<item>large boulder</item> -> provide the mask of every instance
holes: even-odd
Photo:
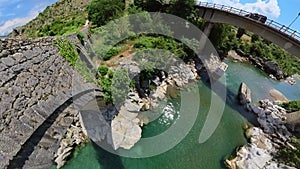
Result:
[[[271,61],[267,61],[266,63],[265,61],[264,68],[264,69],[266,73],[274,75],[277,79],[283,79],[284,77],[284,75],[279,66],[277,63]]]
[[[243,105],[251,102],[251,91],[245,83],[241,83],[239,91],[239,100],[240,104],[242,104]]]
[[[116,151],[119,148],[129,149],[133,147],[135,143],[136,143],[140,140],[141,136],[142,130],[139,125],[141,121],[137,118],[138,114],[139,113],[132,113],[128,111],[127,110],[123,105],[120,109],[119,114],[112,120],[111,125],[113,147]]]

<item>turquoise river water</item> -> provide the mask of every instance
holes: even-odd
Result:
[[[247,141],[244,135],[243,126],[250,123],[255,124],[254,116],[243,108],[237,104],[236,98],[239,86],[241,82],[245,82],[252,91],[252,100],[255,102],[268,97],[268,92],[271,88],[275,88],[284,94],[288,99],[293,100],[300,99],[300,81],[296,80],[296,85],[290,85],[284,82],[280,82],[269,79],[266,75],[252,65],[241,63],[235,63],[230,60],[225,60],[229,67],[226,73],[227,93],[226,106],[221,120],[216,130],[207,142],[201,144],[197,142],[210,106],[218,106],[210,104],[210,98],[211,92],[205,83],[201,81],[197,84],[199,88],[200,99],[200,103],[195,103],[192,96],[196,93],[190,92],[191,97],[190,104],[200,104],[200,109],[196,121],[188,135],[177,145],[172,149],[162,154],[156,156],[145,158],[131,158],[121,157],[111,154],[100,148],[95,143],[88,143],[75,152],[69,162],[62,168],[67,169],[215,169],[226,168],[224,164],[224,159],[229,158],[235,151],[238,146],[244,145]],[[169,101],[161,117],[143,127],[143,137],[147,137],[158,134],[164,131],[180,118],[180,114],[185,112],[179,112],[180,104],[180,97]]]

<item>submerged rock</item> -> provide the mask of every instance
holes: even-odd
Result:
[[[288,100],[281,92],[275,89],[271,89],[269,92],[270,99],[276,102],[287,102]]]

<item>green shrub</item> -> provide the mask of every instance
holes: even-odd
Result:
[[[108,72],[108,76],[109,78],[113,78],[114,74],[114,72],[110,70]]]
[[[300,100],[295,100],[297,101],[291,101],[284,103],[283,102],[280,106],[286,109],[287,111],[292,112],[299,111],[300,109]]]
[[[108,72],[109,68],[106,66],[99,66],[98,68],[98,72],[99,72],[101,76],[105,76]]]
[[[92,0],[89,5],[87,9],[88,13],[88,17],[91,22],[98,27],[105,24],[109,21],[117,18],[121,16],[123,11],[125,7],[125,4],[123,0]]]
[[[84,41],[85,37],[83,33],[79,31],[77,31],[76,35],[77,37],[81,43],[82,44],[84,44]]]
[[[296,149],[297,150],[291,149],[293,148],[287,146],[279,150],[276,155],[276,158],[280,161],[286,164],[291,166],[298,167],[300,166],[300,139],[294,138],[293,138],[290,144],[293,145]]]
[[[75,67],[76,63],[79,58],[79,56],[74,45],[68,40],[62,39],[63,38],[58,38],[56,41],[56,45],[58,48],[61,56],[63,56],[71,65]]]
[[[126,69],[121,69],[116,71],[115,70],[114,76],[112,80],[111,92],[112,90],[114,104],[118,104],[124,102],[126,98],[126,96],[129,90],[131,80],[128,75],[128,70]]]
[[[104,100],[108,103],[112,103],[113,101],[111,95],[111,90],[112,80],[111,78],[101,77],[101,78],[98,82],[101,87],[103,91],[104,96]]]
[[[112,48],[103,56],[103,60],[107,61],[108,60],[112,58],[110,57],[116,56],[118,54],[119,50],[118,48],[114,47]]]

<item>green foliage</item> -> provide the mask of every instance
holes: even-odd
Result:
[[[196,4],[195,0],[151,0],[146,0],[148,1],[142,0],[135,0],[134,3],[136,6],[141,8],[146,11],[151,12],[163,12],[172,14],[186,19],[194,8],[195,3]]]
[[[125,7],[125,4],[123,0],[92,0],[88,6],[87,10],[88,12],[88,17],[90,21],[98,27],[105,24],[109,21],[117,18],[121,16],[123,11]]]
[[[116,48],[115,47],[111,48],[103,57],[103,60],[107,61],[108,60],[112,57],[118,54],[119,50]]]
[[[77,31],[76,35],[79,40],[81,43],[82,45],[84,42],[85,37],[83,33],[79,31]]]
[[[109,68],[106,66],[99,66],[98,69],[98,71],[101,76],[105,76],[108,72]]]
[[[95,77],[93,73],[91,71],[87,66],[86,63],[80,60],[81,61],[77,61],[77,65],[76,63],[75,68],[80,75],[84,78],[85,82],[95,82]]]
[[[245,29],[242,28],[238,28],[238,30],[236,36],[239,40],[246,32]]]
[[[250,54],[263,57],[270,60],[275,62],[279,64],[280,68],[288,75],[290,76],[292,75],[300,72],[300,60],[297,58],[291,55],[276,45],[272,43],[268,45],[269,44],[264,43],[264,41],[260,39],[259,39],[253,43],[247,45],[250,47]]]
[[[221,24],[215,24],[211,32],[209,38],[215,47],[222,50],[226,52],[232,49],[236,50],[238,49],[242,51],[247,55],[251,55],[264,58],[271,61],[276,62],[285,74],[289,75],[289,76],[300,72],[300,60],[297,58],[291,55],[276,45],[267,41],[256,35],[252,35],[252,43],[248,43],[241,40],[236,37],[239,37],[246,32],[242,29],[238,29],[238,31],[232,26]]]
[[[258,41],[259,40],[259,36],[255,34],[254,33],[251,37],[251,41],[254,42]]]
[[[56,41],[56,45],[58,48],[61,56],[65,58],[77,71],[85,80],[87,82],[93,82],[94,80],[94,76],[90,69],[89,70],[85,62],[81,61],[74,45],[68,40],[60,38],[59,37]]]
[[[294,138],[293,138],[291,142],[291,146],[292,145],[297,149],[295,150],[287,146],[284,148],[279,150],[276,155],[278,160],[291,166],[298,167],[300,166],[300,139]]]
[[[193,10],[196,3],[195,0],[175,0],[175,2],[172,2],[174,3],[170,5],[167,9],[167,13],[169,13],[185,19],[187,19],[190,14]]]
[[[120,46],[113,47],[106,53],[105,54],[103,57],[103,60],[107,61],[107,60],[111,59],[111,57],[115,56],[121,51],[127,48],[126,47],[125,45],[118,45]]]
[[[108,76],[109,78],[113,78],[114,72],[110,70],[108,72]]]
[[[84,0],[61,0],[56,3],[48,7],[34,19],[24,26],[22,26],[21,31],[22,36],[27,37],[33,37],[54,36],[68,34],[78,31],[80,27],[84,25],[87,18],[87,14],[86,9],[88,1]]]
[[[184,59],[184,58],[188,57],[187,53],[186,53],[184,44],[181,43],[176,41],[176,40],[166,37],[160,36],[156,37],[150,36],[140,36],[134,43],[134,48],[139,49],[149,49],[151,48],[168,50],[169,51],[176,56]]]
[[[209,38],[212,43],[217,49],[221,49],[225,51],[225,52],[230,50],[236,47],[238,42],[237,43],[238,39],[236,37],[234,27],[232,26],[227,25],[223,24],[214,24],[214,25],[211,31]]]
[[[115,71],[114,76],[112,80],[112,84],[111,88],[114,104],[119,104],[124,102],[126,98],[126,96],[129,90],[131,80],[128,75],[128,70],[126,69],[122,69]]]
[[[39,37],[48,36],[52,36],[68,34],[72,33],[79,30],[79,27],[83,26],[85,22],[86,21],[82,18],[78,17],[79,18],[73,18],[69,20],[67,20],[64,18],[58,18],[54,21],[44,26],[38,31],[38,35]]]
[[[105,99],[106,103],[112,103],[113,101],[111,93],[112,93],[111,90],[112,82],[112,78],[108,77],[109,78],[102,76],[101,77],[99,81],[98,79],[98,83],[101,87],[103,91],[104,97],[104,101]]]
[[[75,67],[76,63],[79,58],[79,56],[74,45],[68,40],[62,39],[63,38],[58,38],[56,41],[56,45],[58,48],[61,56],[63,56],[71,65]]]
[[[118,104],[123,102],[126,98],[126,96],[130,87],[131,80],[128,75],[128,70],[126,69],[121,69],[119,70],[114,71],[116,72],[110,71],[107,72],[108,76],[100,76],[100,78],[98,81],[98,82],[102,89],[104,94],[104,100],[108,103]],[[105,68],[103,67],[103,69],[107,69]]]
[[[300,100],[294,100],[296,101],[292,101],[286,102],[281,104],[280,106],[286,109],[287,111],[292,112],[299,111],[300,109]]]

